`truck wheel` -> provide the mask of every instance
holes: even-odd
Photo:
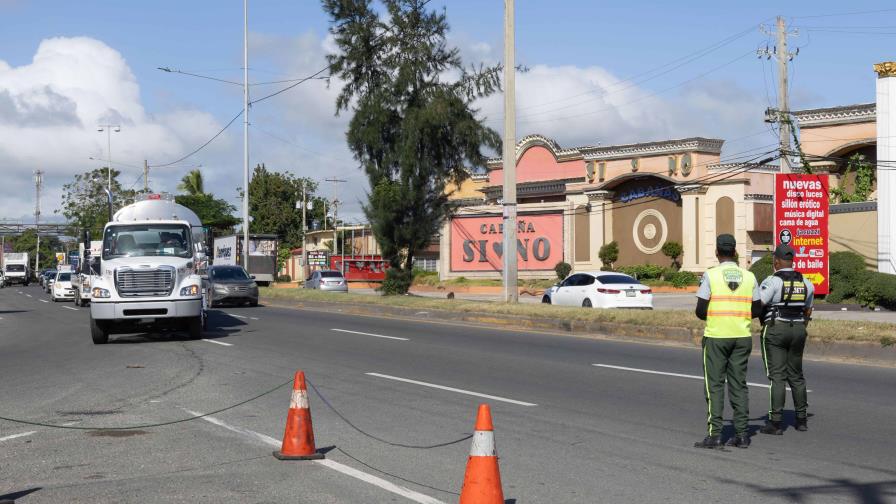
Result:
[[[190,339],[196,340],[201,339],[202,335],[202,317],[200,316],[190,318],[187,324],[187,328]]]
[[[98,345],[108,343],[109,335],[108,329],[105,324],[100,322],[96,320],[91,317],[90,321],[91,333],[93,343]]]

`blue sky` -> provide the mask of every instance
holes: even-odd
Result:
[[[793,63],[792,109],[874,101],[873,63],[896,58],[896,10],[881,2],[730,2],[619,2],[522,0],[517,2],[517,61],[533,70],[519,79],[520,93],[518,135],[539,132],[551,135],[563,145],[631,142],[700,135],[742,140],[730,144],[725,153],[738,153],[775,141],[761,120],[763,108],[775,100],[775,65],[751,54],[756,48],[775,43],[757,28],[761,22],[772,28],[775,15],[784,15],[800,33],[789,40],[792,48],[801,48]],[[240,87],[161,72],[155,67],[164,66],[241,81],[242,35],[242,1],[52,1],[0,0],[0,59],[14,69],[30,65],[41,42],[54,37],[90,37],[119,52],[139,88],[138,102],[148,117],[138,120],[161,127],[159,145],[149,143],[139,127],[126,128],[114,137],[113,153],[120,148],[120,162],[137,165],[149,157],[151,165],[175,159],[225,124],[241,107]],[[351,178],[345,189],[346,211],[360,219],[357,202],[363,197],[364,181],[345,150],[342,132],[346,118],[332,118],[332,95],[320,80],[254,107],[251,161],[321,179],[331,174]],[[251,80],[257,82],[300,77],[321,67],[326,50],[327,20],[316,0],[250,2]],[[495,62],[501,55],[503,1],[432,0],[429,6],[447,9],[452,39],[470,62]],[[153,173],[158,188],[170,189],[189,166],[201,163],[212,191],[233,200],[241,166],[240,128],[236,125],[205,151],[168,170]],[[88,156],[105,156],[105,137],[85,135],[83,152],[69,145],[71,162],[51,169],[47,183],[59,186],[77,173],[94,167]],[[0,144],[0,158],[25,189],[33,166],[60,162],[15,152],[16,146]],[[645,73],[730,38],[730,42],[685,64],[664,67],[664,74]],[[498,97],[480,104],[496,128],[501,125]],[[253,96],[279,88],[275,85],[253,87]],[[24,197],[13,207],[27,213],[31,203]],[[128,180],[140,172],[123,166]]]

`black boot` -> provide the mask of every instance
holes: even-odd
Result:
[[[775,435],[782,435],[783,431],[781,427],[781,422],[777,421],[767,421],[765,425],[759,431],[764,434]]]
[[[807,420],[808,419],[804,417],[802,418],[797,417],[799,418],[796,418],[796,422],[795,427],[797,431],[804,432],[808,431]]]
[[[744,449],[749,448],[751,442],[748,434],[739,434],[727,440],[726,446],[732,447],[736,447]]]
[[[719,435],[714,435],[705,437],[702,441],[696,442],[694,445],[695,447],[700,448],[713,449],[722,448],[722,443]]]

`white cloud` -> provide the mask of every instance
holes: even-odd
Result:
[[[98,40],[85,37],[43,39],[30,63],[15,68],[0,60],[0,162],[4,177],[4,218],[31,215],[34,206],[32,172],[37,169],[45,171],[42,213],[48,218],[61,203],[61,185],[71,180],[73,176],[98,166],[88,157],[107,158],[106,136],[96,131],[99,123],[121,124],[121,132],[113,134],[112,147],[113,163],[119,160],[132,163],[146,158],[154,160],[174,158],[211,136],[221,127],[210,114],[193,110],[175,110],[154,116],[146,112],[141,103],[139,85],[129,66],[120,53]],[[127,185],[138,172],[127,167],[121,181]]]

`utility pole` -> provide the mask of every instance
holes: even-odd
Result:
[[[339,202],[337,197],[338,191],[338,184],[346,182],[348,181],[343,179],[338,179],[334,177],[334,178],[325,179],[325,181],[333,183],[333,211],[334,215],[333,222],[333,255],[338,254],[337,228],[338,206]],[[340,266],[340,270],[344,275],[344,254]]]
[[[306,235],[307,231],[306,220],[306,215],[307,201],[305,180],[303,178],[302,183],[302,255],[302,279],[307,278],[307,256]]]
[[[148,162],[145,158],[144,163],[143,171],[144,185],[144,193],[148,193],[149,191],[148,180],[148,175],[149,169]]]
[[[764,56],[768,59],[775,56],[778,66],[778,102],[777,109],[766,110],[766,122],[777,122],[779,127],[779,148],[781,156],[781,173],[788,173],[792,171],[790,160],[791,138],[791,120],[789,110],[788,83],[788,64],[799,51],[789,52],[787,48],[787,35],[796,35],[796,31],[787,32],[785,19],[778,15],[776,23],[776,46],[770,51],[767,47],[756,52],[760,58]],[[763,26],[762,31],[768,35],[772,34]]]
[[[39,223],[41,211],[40,206],[40,200],[42,184],[42,178],[43,172],[38,169],[35,173],[36,203],[35,208],[35,227],[37,243],[35,253],[35,264],[34,271],[36,275],[39,271],[39,254],[40,240]]]
[[[518,265],[517,242],[516,158],[515,121],[515,51],[514,0],[505,0],[504,33],[504,113],[503,164],[503,271],[504,301],[510,303],[518,303]]]
[[[248,0],[244,0],[244,59],[243,66],[244,74],[243,91],[244,145],[243,196],[242,219],[243,234],[242,253],[242,266],[248,270],[249,216],[249,94],[248,71]]]

